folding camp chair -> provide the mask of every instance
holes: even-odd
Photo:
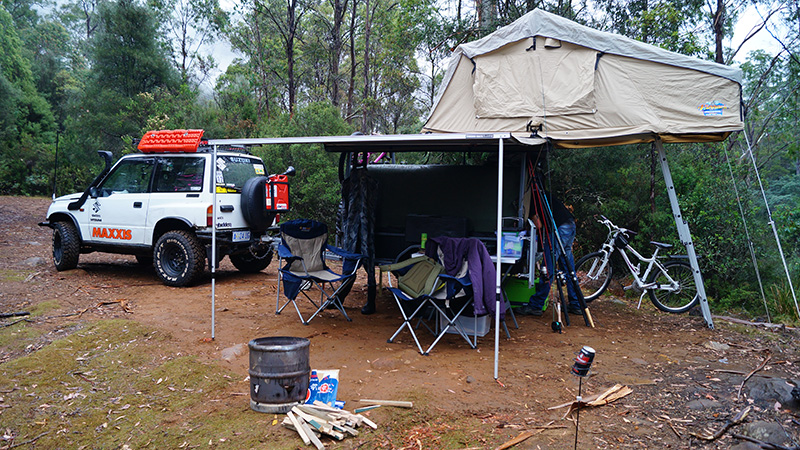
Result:
[[[451,276],[444,274],[442,265],[427,256],[416,256],[403,261],[380,267],[381,271],[394,275],[397,286],[393,285],[390,275],[388,289],[392,294],[403,317],[403,323],[387,341],[391,344],[404,329],[408,330],[421,354],[428,355],[437,343],[452,329],[464,338],[471,348],[476,348],[476,343],[471,340],[459,322],[460,315],[472,304],[471,284],[467,273]],[[423,349],[416,332],[422,325],[436,337],[427,349]]]
[[[302,322],[305,326],[325,308],[334,308],[339,310],[347,320],[351,321],[341,303],[350,290],[356,278],[356,272],[362,263],[363,255],[350,253],[339,248],[327,245],[328,233],[327,224],[307,219],[297,219],[283,223],[280,227],[281,243],[278,249],[279,259],[286,259],[286,264],[278,270],[283,285],[284,295],[288,299],[281,307],[280,302],[280,291],[276,302],[276,314],[280,314],[289,303],[293,304]],[[314,305],[315,310],[308,320],[304,319],[296,300],[300,293]],[[326,252],[332,253],[342,259],[341,274],[326,266]],[[316,287],[320,292],[319,301],[314,300],[307,292]]]

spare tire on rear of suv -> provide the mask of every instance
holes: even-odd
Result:
[[[265,176],[259,176],[248,179],[245,183],[242,189],[241,198],[241,206],[243,216],[251,228],[260,231],[266,230],[272,223],[276,214],[266,210],[267,180],[269,179]]]

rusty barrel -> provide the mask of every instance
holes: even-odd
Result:
[[[310,370],[309,357],[309,349],[310,343],[308,339],[295,337],[265,337],[251,340],[249,344],[250,406],[255,411],[271,413],[287,413],[293,406],[304,403],[308,391]]]

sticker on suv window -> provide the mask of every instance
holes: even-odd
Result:
[[[258,175],[264,175],[265,173],[264,166],[260,164],[255,164],[253,165],[255,172],[255,174]]]

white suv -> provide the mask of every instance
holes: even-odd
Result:
[[[288,210],[288,176],[295,172],[291,167],[284,174],[267,177],[263,160],[240,150],[218,150],[215,161],[210,148],[201,144],[202,130],[167,130],[147,133],[139,144],[140,153],[122,156],[112,168],[110,152],[99,152],[106,160],[106,168],[83,194],[70,194],[55,199],[47,211],[47,221],[39,224],[53,228],[53,260],[58,271],[73,269],[77,266],[80,254],[97,251],[135,255],[139,263],[152,263],[158,276],[168,286],[186,286],[196,282],[204,271],[206,259],[211,260],[212,220],[216,218],[217,259],[227,256],[239,271],[256,273],[269,265],[273,256],[272,239],[269,232],[277,213]],[[283,199],[276,198],[277,185],[282,185]],[[216,188],[216,209],[212,202]]]

